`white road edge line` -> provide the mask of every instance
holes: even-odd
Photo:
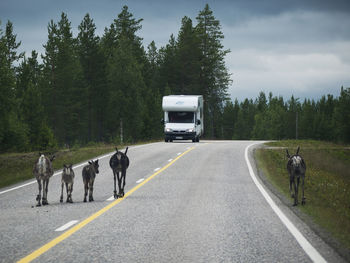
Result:
[[[308,241],[302,234],[295,226],[279,208],[276,204],[271,198],[263,187],[257,179],[250,162],[248,156],[248,149],[252,146],[259,143],[255,143],[248,145],[245,149],[245,158],[248,168],[251,177],[255,184],[270,206],[290,232],[313,262],[327,262],[320,254]]]
[[[143,180],[144,182],[144,178],[142,178],[137,181],[135,182],[138,184],[142,182]]]
[[[64,225],[60,227],[55,230],[56,232],[60,232],[65,230],[76,224],[76,223],[80,221],[77,220],[73,220]]]

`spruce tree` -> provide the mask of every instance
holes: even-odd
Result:
[[[178,89],[178,82],[177,75],[178,77],[179,66],[177,52],[177,47],[175,38],[173,34],[170,36],[169,43],[164,47],[160,48],[159,53],[159,75],[161,86],[160,92],[162,96],[166,95],[175,94]]]
[[[104,57],[100,45],[100,41],[99,37],[95,35],[96,26],[95,25],[89,14],[86,14],[83,20],[79,26],[79,31],[77,39],[78,41],[77,46],[78,54],[83,73],[85,86],[84,89],[86,93],[87,101],[87,108],[86,106],[87,113],[88,141],[101,141],[103,137],[103,128],[105,121],[105,103],[108,98],[106,90],[105,67]]]
[[[84,83],[83,74],[78,55],[77,54],[76,41],[73,37],[71,30],[71,24],[68,19],[66,14],[62,12],[60,21],[56,24],[51,21],[48,27],[49,34],[47,44],[44,46],[46,50],[44,58],[45,72],[49,80],[46,84],[46,90],[50,95],[48,109],[50,118],[50,122],[58,139],[61,144],[71,145],[77,142],[86,142],[88,137],[87,126],[87,97],[86,86]]]
[[[13,32],[13,25],[9,20],[6,25],[5,34],[0,26],[0,151],[10,150],[9,149],[22,151],[27,149],[28,145],[27,129],[21,118],[19,108],[19,104],[16,98],[16,68],[15,63],[19,61],[19,59],[23,57],[23,53],[18,54],[17,50],[21,43],[16,41],[16,36]],[[1,27],[1,20],[0,25]]]
[[[177,73],[178,83],[177,89],[173,91],[179,94],[190,95],[200,94],[201,91],[200,86],[200,76],[201,64],[200,66],[201,52],[199,46],[200,41],[197,35],[195,30],[192,25],[192,20],[185,16],[182,20],[182,25],[178,36],[177,45],[177,55],[178,69]]]
[[[113,51],[105,52],[108,56],[106,71],[107,77],[107,87],[109,96],[108,107],[108,129],[109,137],[113,139],[124,139],[135,140],[140,139],[145,126],[144,120],[148,120],[148,113],[144,98],[148,97],[145,82],[146,73],[144,66],[147,60],[141,41],[142,39],[135,34],[141,27],[140,23],[142,19],[136,20],[128,10],[128,6],[124,6],[118,17],[110,27],[109,30],[105,30],[105,34],[102,42],[105,48],[109,48]]]
[[[224,104],[227,99],[227,90],[230,83],[230,74],[229,74],[225,64],[225,57],[229,50],[224,50],[222,43],[224,36],[221,30],[220,22],[216,20],[207,3],[205,7],[196,18],[198,23],[196,27],[197,33],[200,40],[201,58],[200,87],[201,86],[205,101],[206,101],[205,108],[207,119],[205,129],[208,137],[219,138],[221,128],[220,123],[223,108]]]
[[[17,70],[17,91],[16,96],[19,106],[19,110],[21,118],[27,128],[29,142],[31,150],[46,150],[46,147],[54,147],[56,143],[52,135],[52,132],[47,123],[47,116],[45,113],[42,101],[43,97],[41,92],[42,74],[42,65],[38,64],[37,58],[38,54],[34,51],[32,51],[32,56],[23,60]]]
[[[45,53],[42,57],[43,61],[43,73],[44,77],[43,84],[41,90],[42,94],[46,97],[42,101],[44,108],[48,118],[49,125],[53,130],[54,134],[58,135],[59,125],[57,121],[59,113],[56,103],[59,101],[57,100],[58,96],[57,75],[58,53],[59,49],[58,47],[59,43],[58,30],[57,24],[51,20],[48,25],[48,39],[45,45],[42,46],[45,48]]]

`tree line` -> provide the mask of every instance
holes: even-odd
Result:
[[[36,51],[32,51],[31,56],[27,57],[17,52],[20,43],[16,39],[12,23],[8,21],[4,30],[0,29],[0,65],[1,69],[0,82],[0,133],[1,151],[16,150],[33,150],[61,146],[83,145],[90,142],[110,142],[117,143],[122,139],[130,142],[139,140],[160,139],[163,133],[161,121],[163,115],[161,106],[162,96],[172,94],[201,94],[205,97],[208,136],[217,137],[217,120],[221,114],[227,97],[227,89],[230,82],[230,76],[225,65],[224,58],[228,51],[223,49],[221,25],[207,4],[196,18],[196,26],[188,16],[183,18],[177,37],[171,35],[167,45],[158,49],[153,41],[145,49],[138,33],[142,26],[142,19],[136,19],[125,5],[101,37],[96,35],[96,26],[90,15],[86,14],[79,26],[77,36],[73,37],[71,24],[66,14],[62,13],[58,23],[51,20],[48,24],[48,39],[44,45],[45,53],[41,55],[42,64]]]
[[[341,86],[339,98],[332,95],[322,96],[318,101],[306,99],[302,102],[292,96],[287,102],[280,96],[274,96],[270,92],[267,98],[265,92],[260,92],[259,96],[253,101],[247,99],[239,103],[236,99],[234,103],[228,101],[225,106],[223,113],[222,137],[226,139],[256,139],[269,140],[292,139],[310,139],[330,141],[341,143],[350,143],[350,88],[345,89]]]
[[[163,138],[163,129],[160,121],[163,115],[161,106],[162,96],[172,94],[197,94],[204,95],[205,137],[220,139],[272,139],[295,138],[296,112],[299,116],[299,137],[330,140],[349,141],[349,89],[342,89],[339,98],[325,97],[317,102],[306,100],[302,103],[293,98],[285,103],[282,97],[277,98],[269,94],[269,98],[262,92],[255,101],[249,100],[232,102],[228,96],[227,91],[231,81],[225,62],[225,57],[229,50],[225,50],[222,43],[224,37],[219,20],[215,18],[208,4],[196,16],[196,25],[187,15],[181,20],[181,27],[177,36],[171,35],[167,45],[158,49],[153,41],[145,48],[138,33],[142,26],[143,19],[136,19],[126,5],[100,37],[96,35],[96,26],[90,15],[86,14],[79,26],[77,36],[73,36],[71,23],[64,12],[58,22],[51,20],[48,24],[48,37],[44,47],[45,51],[40,60],[34,49],[29,57],[17,51],[21,43],[14,32],[12,23],[8,21],[4,29],[0,26],[0,151],[21,151],[44,150],[65,146],[84,145],[93,142],[105,142],[118,143],[122,140],[129,142]]]

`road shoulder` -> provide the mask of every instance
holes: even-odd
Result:
[[[286,215],[296,226],[302,233],[322,255],[329,262],[350,262],[350,251],[343,246],[326,231],[312,221],[311,217],[300,211],[297,207],[293,207],[290,199],[285,196],[271,184],[264,174],[264,172],[258,167],[255,152],[259,148],[266,146],[262,143],[250,148],[248,154],[253,170],[269,195]]]

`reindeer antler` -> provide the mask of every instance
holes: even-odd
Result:
[[[300,146],[298,146],[296,154],[297,156],[299,154]]]
[[[286,153],[288,158],[290,158],[290,153],[289,155],[288,149],[286,149]]]
[[[124,154],[126,155],[128,150],[128,148],[127,146]]]

